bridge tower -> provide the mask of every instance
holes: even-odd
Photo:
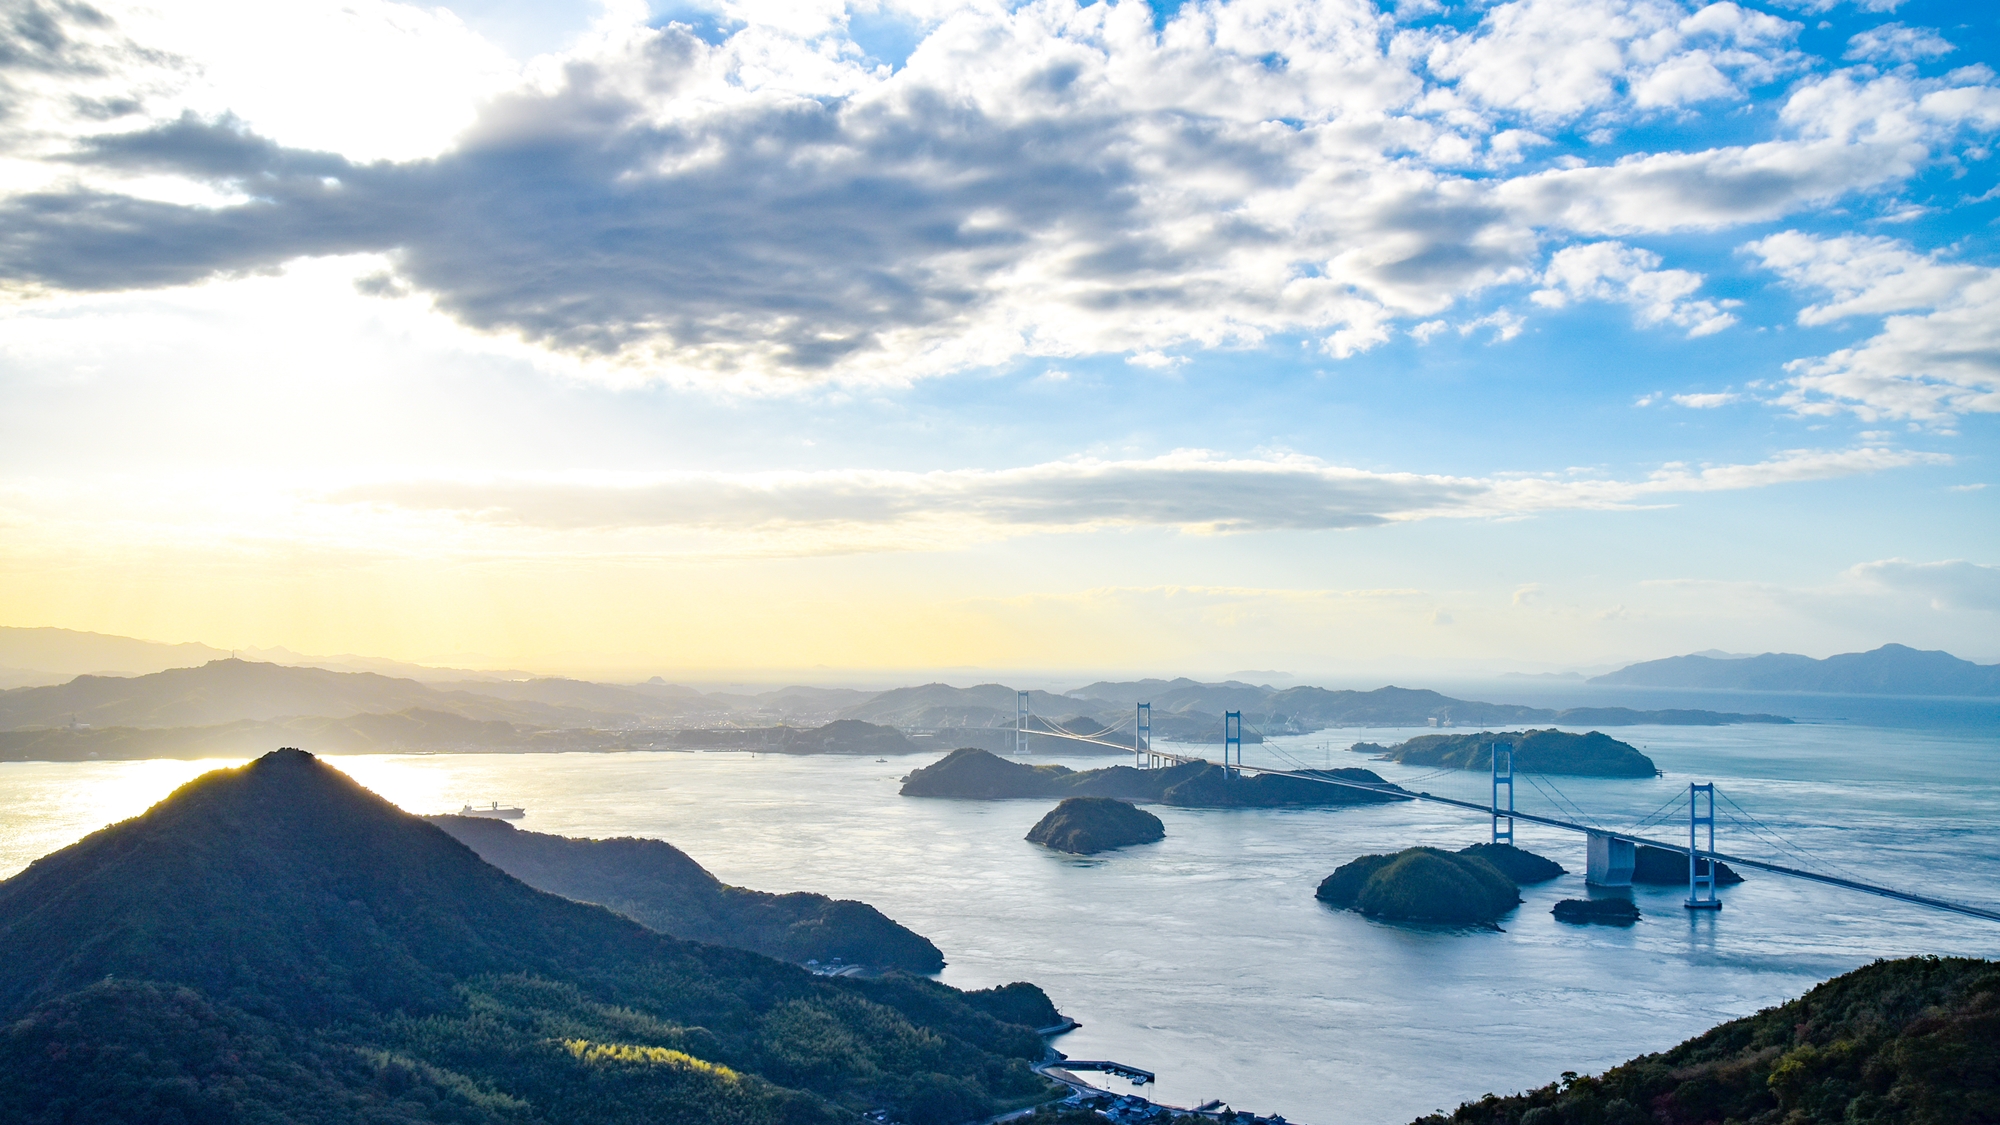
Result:
[[[1028,753],[1028,731],[1026,722],[1029,712],[1029,692],[1021,689],[1017,694],[1017,707],[1014,750],[1015,755],[1024,755]]]
[[[1225,778],[1232,776],[1230,768],[1232,749],[1236,766],[1241,767],[1241,711],[1230,711],[1225,714],[1225,735],[1224,758]]]
[[[1689,896],[1684,905],[1689,910],[1720,910],[1723,902],[1715,895],[1714,822],[1715,787],[1712,783],[1702,784],[1690,783],[1689,870]],[[1697,831],[1704,826],[1707,832],[1705,858],[1697,847]],[[1706,797],[1706,812],[1702,810],[1697,798]]]
[[[1151,740],[1150,715],[1150,703],[1137,703],[1135,707],[1135,728],[1134,733],[1135,767],[1146,769]]]
[[[1511,745],[1504,748],[1495,743],[1490,746],[1492,758],[1492,797],[1491,801],[1492,843],[1514,845],[1514,826],[1515,796]],[[1506,787],[1506,804],[1503,812],[1500,802],[1500,789]]]

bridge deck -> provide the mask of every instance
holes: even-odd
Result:
[[[1765,871],[1988,920],[2000,921],[2000,911],[1918,894],[1717,851],[1701,851],[1696,854],[1738,866]],[[1490,816],[1496,812],[1491,806],[1436,795],[1421,791],[1413,793],[1388,784],[1377,785],[1322,776],[1316,773],[1233,765],[1229,768],[1289,777],[1454,806]],[[1683,844],[1658,840],[1534,814],[1501,810],[1498,815],[1561,829],[1616,838],[1671,851],[1685,852],[1689,849]]]

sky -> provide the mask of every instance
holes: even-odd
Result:
[[[1333,680],[1593,669],[1697,650],[1831,654],[1896,642],[2000,661],[2000,7],[1958,0],[1082,3],[467,1],[0,2],[0,624],[574,674],[788,679],[1018,671],[1212,675],[1251,669]]]

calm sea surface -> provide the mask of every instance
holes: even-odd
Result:
[[[896,796],[900,775],[931,760],[674,753],[334,757],[331,762],[410,812],[450,811],[471,800],[524,804],[524,828],[573,835],[640,835],[672,841],[726,881],[769,891],[810,890],[867,901],[936,942],[951,962],[942,979],[965,988],[1031,979],[1085,1026],[1057,1042],[1071,1056],[1115,1059],[1159,1072],[1153,1098],[1187,1106],[1210,1098],[1315,1124],[1399,1121],[1491,1091],[1509,1092],[1669,1046],[1718,1022],[1794,997],[1815,982],[1879,958],[1923,953],[2000,956],[2000,925],[1751,871],[1719,915],[1683,911],[1684,889],[1638,889],[1644,920],[1629,930],[1561,926],[1548,913],[1556,899],[1582,896],[1583,837],[1525,825],[1519,840],[1575,872],[1532,889],[1501,932],[1411,930],[1325,909],[1311,897],[1319,880],[1348,858],[1420,843],[1456,847],[1486,838],[1483,817],[1424,802],[1328,811],[1198,811],[1157,807],[1167,840],[1095,859],[1062,858],[1021,840],[1050,803],[922,800]],[[1667,771],[1660,780],[1521,782],[1521,809],[1551,813],[1571,802],[1603,826],[1629,828],[1697,781],[1714,780],[1745,812],[1724,804],[1718,849],[1858,875],[1871,881],[2000,908],[2000,734],[1836,726],[1619,729]],[[139,813],[184,780],[228,762],[0,763],[0,877],[104,824]],[[1483,801],[1488,779],[1372,764],[1342,749],[1355,740],[1398,741],[1413,730],[1346,730],[1246,747],[1246,761],[1363,765],[1432,792]],[[1671,839],[1686,823],[1670,820],[1652,834]]]

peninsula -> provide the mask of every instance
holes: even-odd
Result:
[[[1195,808],[1345,806],[1408,799],[1372,771],[1353,768],[1305,772],[1385,787],[1382,793],[1276,775],[1228,775],[1213,763],[1195,762],[1149,770],[1118,766],[1078,772],[1057,764],[1032,765],[1008,760],[978,748],[964,747],[904,777],[900,791],[903,796],[986,799],[1098,796]]]
[[[934,974],[946,966],[942,954],[932,942],[894,922],[868,904],[810,893],[772,894],[725,885],[687,855],[664,841],[632,838],[593,840],[530,832],[490,818],[443,815],[426,818],[497,867],[533,887],[571,899],[600,904],[656,930],[683,939],[737,947],[795,963],[838,961],[858,967]]]

